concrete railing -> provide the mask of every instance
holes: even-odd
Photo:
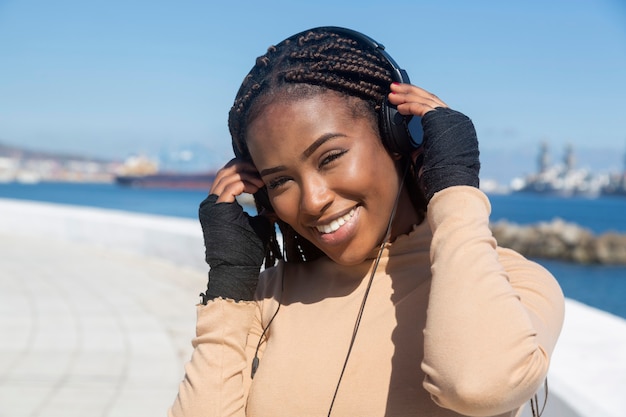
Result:
[[[198,220],[142,214],[111,210],[45,203],[39,203],[16,200],[0,199],[0,233],[22,235],[36,237],[41,236],[68,241],[105,246],[119,250],[168,260],[176,264],[202,270],[208,270],[204,260],[204,249],[201,229]]]
[[[56,239],[110,247],[120,250],[163,259],[182,266],[206,271],[201,228],[196,220],[129,213],[118,211],[0,199],[0,233],[7,235],[45,236]],[[622,319],[571,300],[567,300],[565,325],[554,355],[548,380],[550,393],[544,416],[573,417],[623,417],[626,413],[626,321]],[[523,416],[530,416],[527,406]]]

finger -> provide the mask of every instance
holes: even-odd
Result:
[[[234,201],[235,197],[243,193],[253,193],[265,185],[253,165],[243,162],[231,161],[218,171],[210,189],[210,193],[217,195],[221,201]]]
[[[391,104],[396,105],[400,113],[405,115],[412,114],[418,116],[422,116],[426,113],[438,107],[449,107],[444,102],[435,95],[421,88],[408,84],[392,84],[391,88],[392,92],[389,94],[388,99]]]
[[[236,197],[244,193],[253,194],[257,192],[261,187],[255,184],[245,181],[234,181],[223,185],[223,188],[220,194],[214,193],[213,194],[218,194],[218,198],[216,202],[227,202],[231,203],[235,201]]]
[[[256,168],[252,162],[246,161],[240,159],[234,158],[227,163],[220,171],[223,171],[224,174],[239,172],[245,172],[251,175],[255,175],[261,178]]]
[[[226,175],[217,175],[211,187],[210,193],[220,196],[222,194],[227,190],[232,193],[237,193],[234,195],[238,195],[244,192],[248,192],[253,187],[255,192],[264,185],[263,181],[258,176],[243,172],[236,172]]]
[[[400,105],[406,103],[414,103],[419,105],[426,109],[433,109],[439,107],[448,107],[446,103],[433,94],[417,90],[414,90],[401,93],[395,92],[389,93],[389,103],[396,105]]]
[[[447,106],[439,97],[432,93],[420,87],[411,84],[403,83],[392,83],[390,87],[392,92],[393,92],[400,96],[404,95],[418,100],[436,104],[440,106]]]

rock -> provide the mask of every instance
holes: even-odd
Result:
[[[626,264],[626,236],[612,232],[601,235],[595,240],[595,250],[599,262],[605,264]]]
[[[594,263],[626,265],[626,235],[611,232],[596,236],[589,230],[573,223],[566,222],[557,218],[550,222],[544,222],[527,226],[522,226],[504,221],[491,224],[492,233],[500,246],[510,248],[528,257],[539,258],[555,259],[587,264]]]

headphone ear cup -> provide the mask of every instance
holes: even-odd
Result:
[[[380,123],[383,142],[390,152],[405,155],[409,155],[423,143],[423,133],[421,123],[421,118],[416,116],[405,116],[398,112],[396,107],[388,102],[386,97],[382,103],[380,113]]]

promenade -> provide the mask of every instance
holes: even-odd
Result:
[[[178,383],[184,374],[183,364],[189,358],[195,323],[195,306],[199,292],[206,284],[205,273],[176,266],[170,262],[95,246],[47,239],[0,234],[0,417],[90,417],[131,417],[165,416],[167,408],[174,400]]]
[[[206,283],[200,227],[196,221],[38,203],[28,203],[0,199],[0,417],[145,417],[164,416],[174,399],[188,359],[195,328],[195,306]],[[549,378],[551,394],[545,416],[572,417],[618,417],[626,414],[626,321],[598,310],[567,300],[565,326],[554,356]]]

